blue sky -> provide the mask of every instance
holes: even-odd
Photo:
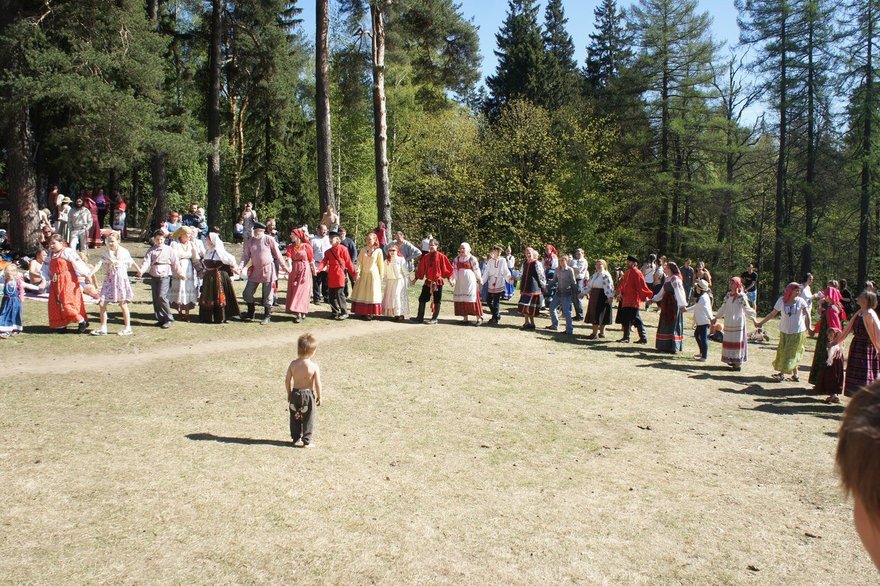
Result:
[[[484,78],[494,72],[497,61],[494,52],[496,46],[495,35],[501,27],[507,8],[507,0],[459,0],[465,17],[472,18],[479,29],[481,52],[483,58],[482,69]],[[576,57],[579,64],[583,65],[585,59],[588,36],[593,30],[593,11],[599,0],[563,0],[566,15],[569,21],[567,25],[576,47]],[[730,46],[737,43],[739,32],[736,21],[737,12],[733,4],[733,0],[699,0],[700,8],[711,15],[713,20],[713,35],[716,41],[725,41]],[[315,16],[315,0],[300,0],[305,35],[309,40],[314,40]],[[628,7],[630,2],[618,0],[619,7]],[[541,18],[543,21],[543,7],[546,2],[542,0]],[[334,1],[330,0],[332,15]]]

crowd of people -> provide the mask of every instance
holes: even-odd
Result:
[[[766,316],[758,320],[756,303],[759,280],[754,266],[729,279],[724,295],[717,304],[713,292],[713,276],[703,262],[684,261],[681,265],[652,253],[644,262],[632,255],[612,272],[603,258],[589,266],[582,249],[561,255],[553,245],[525,249],[519,262],[509,247],[493,246],[483,258],[476,257],[466,241],[451,258],[440,251],[440,243],[429,234],[416,246],[400,231],[392,238],[382,223],[367,234],[360,248],[339,223],[336,211],[328,207],[312,234],[306,226],[294,228],[283,246],[274,219],[260,222],[251,204],[246,204],[240,218],[243,234],[240,262],[228,251],[216,228],[209,230],[203,209],[193,202],[185,215],[173,212],[152,235],[150,248],[138,263],[122,245],[122,231],[101,229],[109,211],[124,224],[124,202],[120,195],[108,200],[99,189],[96,199],[86,192],[76,197],[75,207],[65,213],[65,196],[57,199],[56,219],[67,227],[53,232],[22,275],[13,264],[6,269],[0,336],[7,337],[22,331],[21,300],[28,295],[49,296],[49,328],[62,333],[73,323],[81,334],[90,328],[84,298],[98,302],[100,325],[90,334],[107,335],[107,311],[118,304],[125,324],[119,335],[132,334],[128,305],[134,299],[128,269],[149,277],[154,315],[158,326],[167,329],[177,320],[222,323],[234,318],[267,324],[278,306],[278,280],[288,281],[283,307],[299,324],[321,303],[329,304],[331,318],[344,321],[353,315],[368,320],[381,317],[437,324],[447,283],[451,288],[454,314],[465,324],[496,325],[502,322],[501,301],[513,299],[518,284],[517,308],[524,330],[536,330],[535,318],[544,314],[551,320],[547,328],[571,335],[578,324],[591,326],[587,339],[603,339],[612,322],[621,325],[621,343],[648,344],[641,312],[655,306],[659,316],[654,345],[659,352],[674,354],[684,351],[685,316],[692,313],[698,361],[707,361],[711,338],[721,342],[720,361],[739,371],[747,361],[749,341],[765,337],[761,326],[779,316],[779,338],[773,379],[798,381],[807,335],[818,339],[808,380],[833,403],[878,379],[880,338],[876,289],[872,282],[855,300],[845,281],[830,280],[822,291],[813,294],[813,275],[789,285]],[[408,290],[417,282],[422,282],[415,311],[411,311]],[[104,243],[98,263],[89,262],[88,249]],[[233,280],[246,280],[239,304]],[[845,357],[841,343],[851,335],[852,341]],[[103,284],[96,281],[99,271],[104,273]]]

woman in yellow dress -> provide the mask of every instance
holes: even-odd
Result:
[[[369,320],[374,316],[382,316],[382,303],[383,299],[381,285],[384,272],[384,258],[375,233],[371,232],[367,235],[366,246],[359,251],[357,267],[357,279],[354,285],[351,298],[352,306],[352,312]]]

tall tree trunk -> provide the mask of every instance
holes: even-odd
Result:
[[[7,157],[7,175],[9,192],[10,217],[8,238],[14,249],[27,254],[33,254],[40,245],[40,236],[34,160],[34,143],[30,121],[29,107],[23,104],[13,108],[9,113],[6,141]]]
[[[208,210],[207,208],[208,221],[210,225],[221,225],[220,128],[220,101],[221,67],[222,23],[223,0],[211,0],[212,7],[210,31],[211,36],[209,50],[209,84],[207,100],[208,120],[207,131],[210,148],[207,164]]]
[[[814,34],[816,15],[811,13],[808,17],[807,60],[807,148],[806,177],[804,189],[805,217],[805,239],[802,251],[801,264],[802,274],[812,272],[812,240],[815,229],[815,161],[816,157],[815,118],[815,89]]]
[[[166,157],[164,153],[158,153],[151,158],[151,173],[154,205],[152,219],[150,225],[151,230],[157,229],[161,223],[165,221],[168,216],[168,201],[167,182]]]
[[[150,165],[151,173],[151,181],[153,186],[154,206],[154,213],[152,221],[154,228],[160,223],[166,219],[168,211],[167,192],[167,177],[166,154],[160,151],[152,153]],[[148,8],[150,21],[154,23],[155,28],[159,30],[159,10],[160,0],[149,0]]]
[[[335,203],[332,170],[332,149],[329,88],[329,25],[328,0],[316,0],[316,117],[318,184],[319,202],[321,214],[327,207]]]
[[[785,220],[786,216],[785,205],[787,131],[787,25],[787,16],[784,16],[781,25],[780,39],[781,43],[780,72],[779,85],[780,93],[779,112],[780,116],[779,129],[779,143],[777,169],[775,203],[775,234],[772,285],[771,299],[775,299],[780,294],[782,271],[782,256],[785,243]]]
[[[264,138],[265,142],[264,155],[264,168],[263,172],[265,177],[264,197],[265,201],[270,201],[274,200],[274,193],[271,178],[271,166],[273,162],[272,141],[272,131],[271,116],[267,113],[265,117],[264,126]]]
[[[383,8],[391,3],[378,0],[371,0],[373,63],[373,96],[376,191],[378,220],[383,222],[390,234],[391,230],[391,208],[388,169],[387,146],[387,120],[385,86],[385,48],[386,32],[383,15]]]
[[[140,169],[138,165],[134,165],[132,168],[132,174],[131,178],[132,186],[130,200],[129,198],[127,209],[127,218],[126,223],[130,226],[134,226],[138,225],[139,215],[140,194],[141,190],[140,181]]]
[[[665,182],[660,186],[661,192],[661,205],[659,217],[659,227],[657,244],[661,253],[665,253],[669,242],[669,206],[668,187],[665,183],[668,179],[669,165],[669,126],[670,122],[669,105],[669,90],[670,76],[668,68],[668,63],[664,63],[664,69],[661,88],[661,118],[660,141],[660,169],[661,181]]]
[[[862,159],[860,209],[859,242],[857,282],[859,291],[863,288],[867,280],[868,274],[868,248],[870,221],[871,185],[872,136],[872,120],[874,104],[873,63],[874,21],[873,2],[868,2],[867,9],[867,42],[865,95],[863,115]]]

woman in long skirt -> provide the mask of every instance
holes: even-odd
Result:
[[[828,349],[832,338],[842,331],[843,306],[841,293],[837,287],[837,281],[831,281],[823,292],[821,300],[818,304],[819,320],[818,333],[811,368],[808,379],[809,383],[816,386],[816,392],[827,392],[819,387],[820,383],[823,379],[822,374],[827,365],[828,355]]]
[[[224,244],[219,236],[217,228],[212,228],[205,242],[206,253],[204,263],[205,269],[199,301],[199,318],[202,323],[226,323],[228,319],[237,317],[240,313],[231,277],[237,265],[235,257],[226,251]]]
[[[534,318],[543,304],[543,291],[548,284],[538,252],[530,247],[525,249],[525,255],[520,282],[520,299],[518,305],[519,311],[524,318],[523,330],[535,330]]]
[[[596,261],[594,274],[588,279],[588,293],[589,299],[586,314],[586,322],[592,325],[593,330],[587,339],[605,338],[605,327],[612,323],[612,305],[615,293],[613,280],[607,269],[607,263],[601,259]]]
[[[405,258],[399,255],[398,247],[395,242],[387,246],[388,256],[385,262],[384,273],[385,286],[382,305],[384,316],[393,318],[397,321],[403,321],[409,313],[409,304],[407,283],[409,279],[409,275]]]
[[[352,291],[352,312],[369,320],[382,314],[382,291],[381,287],[384,270],[384,263],[382,250],[379,246],[378,238],[375,232],[371,232],[367,235],[366,246],[359,252],[357,268],[358,276]]]
[[[856,299],[860,309],[851,319],[839,340],[838,344],[842,343],[849,334],[853,333],[853,340],[850,346],[846,366],[844,394],[851,397],[862,388],[875,382],[880,376],[880,358],[878,358],[878,347],[880,347],[880,321],[875,311],[877,306],[877,293],[865,291]]]
[[[48,307],[49,327],[60,333],[66,331],[67,324],[78,323],[77,333],[81,334],[86,332],[89,325],[83,297],[82,289],[79,283],[78,273],[84,275],[91,275],[91,268],[85,264],[73,249],[69,248],[64,240],[57,234],[51,238],[49,247],[50,251],[49,262],[43,264],[43,278],[50,282]]]
[[[191,309],[195,308],[198,301],[198,279],[197,272],[201,265],[199,247],[195,242],[190,227],[181,227],[171,235],[172,241],[171,248],[176,253],[181,273],[185,275],[185,279],[173,278],[171,285],[169,295],[170,306],[178,311],[178,318],[182,321],[189,321],[189,314]]]
[[[729,290],[725,296],[719,309],[716,314],[716,319],[724,321],[721,360],[735,370],[740,370],[742,365],[748,360],[748,348],[747,321],[756,319],[756,313],[750,304],[740,277],[733,277],[729,283]]]
[[[482,314],[482,305],[480,299],[480,287],[482,283],[482,276],[477,259],[471,253],[470,245],[465,242],[460,245],[459,254],[453,261],[455,285],[454,290],[454,312],[456,316],[463,316],[463,323],[467,324],[471,315],[478,317],[475,326],[481,325],[483,321]]]
[[[801,291],[801,285],[793,281],[786,288],[783,296],[778,299],[772,312],[762,320],[756,322],[756,327],[761,327],[768,321],[777,315],[781,315],[779,327],[780,339],[773,367],[778,372],[771,377],[778,382],[785,379],[786,374],[790,373],[790,381],[799,382],[798,370],[799,364],[804,352],[806,334],[810,326],[810,315],[805,301],[800,297]]]
[[[316,273],[312,249],[304,232],[298,228],[291,231],[290,242],[285,254],[291,260],[292,268],[288,276],[285,307],[288,313],[294,313],[294,323],[300,323],[309,312],[312,293],[313,277]]]
[[[657,350],[668,353],[677,353],[683,351],[683,332],[684,328],[683,313],[687,305],[684,289],[678,266],[673,262],[668,262],[664,268],[665,280],[662,287],[657,294],[653,297],[652,301],[657,302],[660,308],[660,315],[655,345]]]

